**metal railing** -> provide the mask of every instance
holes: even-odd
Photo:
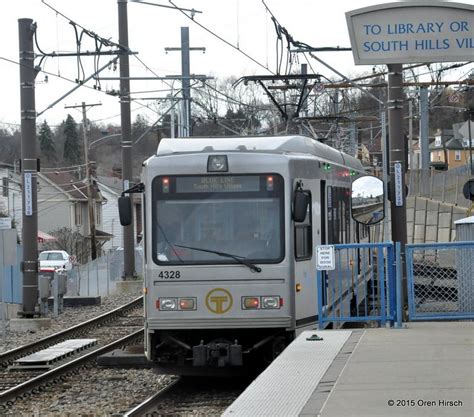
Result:
[[[440,244],[426,244],[406,245],[406,255],[409,316],[410,320],[474,319],[474,242],[459,242]]]
[[[335,269],[331,271],[317,271],[318,299],[318,313],[319,327],[324,328],[326,323],[334,322],[379,322],[382,327],[388,321],[395,321],[397,309],[396,302],[396,287],[395,252],[393,243],[386,243],[358,244],[350,244],[334,245],[335,253]]]

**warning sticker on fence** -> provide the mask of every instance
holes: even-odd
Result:
[[[335,254],[333,245],[321,245],[316,247],[316,270],[335,270]]]

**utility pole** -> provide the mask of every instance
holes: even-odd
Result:
[[[133,178],[132,153],[131,128],[131,122],[129,66],[128,27],[127,0],[117,0],[118,8],[119,43],[122,49],[119,62],[120,74],[120,100],[122,141],[121,145],[122,149],[122,168],[123,190],[130,188]],[[135,253],[134,249],[135,243],[134,232],[133,209],[131,225],[123,227],[124,267],[124,280],[130,280],[136,275],[135,268]]]
[[[419,134],[419,140],[421,156],[421,169],[425,170],[429,169],[429,164],[430,160],[429,156],[429,139],[428,135],[429,123],[428,116],[429,118],[428,90],[426,86],[422,86],[420,89],[420,100],[419,107],[420,105],[419,113],[420,111]]]
[[[166,52],[171,51],[181,51],[182,75],[182,96],[183,100],[181,117],[182,129],[182,137],[188,137],[192,134],[191,129],[191,104],[190,81],[190,51],[199,50],[205,52],[205,47],[190,47],[189,34],[189,27],[181,27],[181,48],[169,47],[164,49]]]
[[[406,170],[405,151],[406,145],[402,128],[403,124],[403,102],[402,73],[403,69],[402,64],[389,64],[388,69],[389,73],[388,78],[388,112],[389,120],[390,180],[391,214],[392,242],[400,242],[401,246],[402,260],[402,265],[404,265],[405,247],[407,240],[406,207],[406,195],[405,176]],[[407,300],[407,284],[406,275],[403,273],[402,282],[403,299],[405,304]]]
[[[69,106],[65,106],[65,108],[82,108],[83,143],[84,149],[84,159],[86,174],[86,186],[88,202],[88,213],[91,244],[91,259],[94,260],[97,258],[96,227],[95,212],[95,193],[93,196],[91,174],[91,169],[89,161],[89,146],[87,134],[87,119],[86,113],[87,111],[87,107],[101,106],[101,103],[87,104],[83,101],[81,105]]]
[[[35,78],[37,74],[34,65],[33,37],[36,27],[32,19],[24,18],[18,20],[19,30],[19,56],[21,112],[21,162],[23,203],[22,218],[22,230],[23,260],[21,264],[21,270],[23,274],[23,301],[22,310],[19,314],[24,318],[31,318],[40,315],[38,303],[38,247],[37,238],[38,234],[37,205],[37,174],[38,162],[36,154],[36,118],[35,95]]]

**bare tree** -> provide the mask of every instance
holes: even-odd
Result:
[[[78,262],[83,263],[87,261],[90,252],[88,239],[87,239],[78,232],[66,227],[64,227],[48,232],[57,239],[53,242],[49,242],[44,245],[47,250],[52,250],[56,249],[65,251],[71,255],[75,255]]]

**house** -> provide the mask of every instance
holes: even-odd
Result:
[[[103,176],[97,175],[97,184],[105,200],[102,210],[102,230],[112,235],[111,239],[104,244],[104,250],[113,249],[123,246],[123,228],[120,224],[118,213],[118,200],[122,191],[122,180],[116,177]],[[142,234],[141,209],[141,198],[134,193],[133,197],[135,242],[138,243]]]
[[[0,183],[1,187],[0,198],[0,216],[11,218],[13,227],[17,228],[17,230],[21,231],[22,210],[21,203],[22,196],[21,187],[18,177],[15,173],[15,167],[11,164],[0,162]]]
[[[452,169],[467,165],[470,163],[470,153],[469,140],[465,138],[459,133],[458,129],[461,124],[455,124],[452,129],[447,129],[439,130],[435,136],[435,140],[429,145],[430,155],[430,165],[434,168],[440,170],[445,170]]]
[[[38,173],[38,229],[44,232],[48,233],[61,228],[66,228],[83,236],[90,240],[90,225],[89,218],[88,189],[85,179],[80,179],[71,173],[66,171],[54,171],[48,168],[48,171]],[[102,230],[102,207],[106,202],[95,181],[93,181],[90,189],[91,197],[95,203],[93,216],[95,224],[97,245],[100,253],[100,249],[112,236]]]
[[[123,230],[118,217],[118,199],[122,190],[122,182],[118,177],[97,176],[97,182],[102,194],[105,199],[105,203],[102,207],[102,230],[112,235],[111,239],[103,245],[106,251],[123,246]]]

